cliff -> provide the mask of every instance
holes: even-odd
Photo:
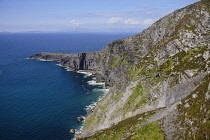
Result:
[[[209,139],[210,131],[210,122],[209,118],[210,114],[210,83],[210,0],[203,0],[196,3],[175,11],[172,13],[162,18],[140,33],[128,38],[117,40],[107,45],[107,47],[101,51],[76,54],[63,54],[41,53],[28,58],[58,61],[61,65],[69,67],[73,70],[91,70],[96,72],[97,79],[106,83],[110,90],[108,94],[97,104],[92,113],[87,116],[83,130],[81,134],[75,135],[79,139],[168,139]]]

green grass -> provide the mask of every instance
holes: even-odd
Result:
[[[111,99],[113,99],[117,102],[119,102],[121,98],[121,92],[116,92],[112,97],[111,95]]]
[[[127,139],[134,140],[163,140],[165,136],[164,134],[158,125],[158,124],[157,120],[156,122],[153,122],[146,125],[142,127],[132,136]]]
[[[189,31],[191,31],[196,34],[195,31],[196,28],[198,28],[194,25],[189,27],[187,26],[185,26],[185,29]]]
[[[133,90],[133,92],[129,97],[123,108],[124,108],[124,111],[132,111],[140,107],[144,104],[146,103],[146,91],[145,93],[142,87],[142,85],[137,85]]]
[[[112,126],[112,127],[102,130],[101,130],[93,135],[94,136],[83,138],[77,139],[80,140],[114,140],[118,140],[124,138],[130,138],[128,137],[132,134],[130,133],[134,133],[138,132],[139,129],[141,129],[139,125],[147,121],[145,120],[148,118],[156,112],[156,110],[148,112],[140,114],[139,114],[135,116],[122,121],[117,124]],[[146,126],[143,126],[144,133],[145,132],[149,131],[151,133],[157,134],[158,126],[156,126],[152,124],[153,127],[152,128],[150,124],[148,128],[148,129],[145,129]],[[139,118],[143,118],[141,119],[139,121]],[[151,129],[150,131],[149,129],[150,127]],[[159,137],[159,136],[160,135],[156,136]],[[154,133],[153,131],[154,129]]]
[[[118,65],[119,62],[122,58],[120,56],[116,57],[112,55],[110,57],[109,63],[109,67],[113,68],[114,67],[117,65]]]
[[[123,66],[129,64],[127,60],[128,58],[129,57],[125,55],[123,56],[116,56],[118,57],[111,55],[110,58],[109,62],[109,66],[110,68],[114,68],[116,66]]]
[[[207,92],[209,92],[208,88],[210,81],[210,74],[208,74],[203,80],[204,82],[200,85],[189,95],[184,99],[182,100],[182,104],[178,105],[178,108],[179,114],[175,123],[180,123],[181,127],[185,127],[186,129],[186,131],[177,133],[173,135],[179,136],[178,140],[179,139],[184,139],[182,138],[189,139],[198,139],[200,140],[205,139],[209,136],[210,132],[210,106],[210,99],[207,99],[206,96]],[[190,106],[186,108],[185,106],[186,103]],[[195,95],[196,93],[197,97],[193,98],[194,93]],[[191,122],[190,124],[188,120],[192,121]],[[205,122],[203,121],[206,120]]]

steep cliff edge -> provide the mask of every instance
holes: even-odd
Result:
[[[209,139],[210,129],[210,122],[209,118],[210,114],[210,98],[210,30],[210,0],[204,0],[175,11],[159,20],[147,29],[136,35],[110,43],[106,48],[98,52],[94,52],[75,54],[59,54],[41,53],[29,58],[42,59],[58,61],[62,65],[69,67],[73,70],[92,70],[96,72],[98,80],[105,81],[106,85],[110,87],[110,92],[97,105],[94,109],[93,113],[87,116],[82,133],[76,136],[77,138],[92,139],[138,139],[142,138],[157,139]]]

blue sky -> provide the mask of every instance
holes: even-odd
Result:
[[[162,17],[175,10],[196,2],[200,0],[0,0],[0,32],[19,32],[30,31],[53,32],[119,32],[138,32],[146,28],[156,21]]]

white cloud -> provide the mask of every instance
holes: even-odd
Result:
[[[76,26],[78,26],[82,23],[80,23],[76,20],[72,20],[71,19],[70,24]]]
[[[109,19],[108,22],[108,23],[112,24],[122,22],[123,18],[117,17],[113,17]]]
[[[137,20],[133,19],[128,19],[123,22],[126,24],[139,24],[141,23]]]
[[[152,19],[145,19],[143,22],[143,24],[150,24],[154,23],[154,20]]]

